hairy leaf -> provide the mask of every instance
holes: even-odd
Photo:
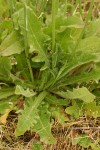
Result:
[[[38,112],[37,110],[41,102],[45,97],[46,96],[46,92],[45,91],[41,93],[36,97],[34,97],[27,100],[29,100],[29,104],[27,104],[24,106],[24,110],[22,112],[21,116],[19,118],[17,126],[15,133],[16,137],[17,136],[23,135],[27,130],[31,130],[29,129],[34,126],[35,123],[36,125],[38,118],[39,120]]]
[[[86,37],[96,36],[100,38],[100,18],[97,19],[92,21],[87,27],[86,33],[85,36]]]
[[[3,56],[9,56],[15,54],[19,54],[24,50],[23,43],[23,39],[21,35],[16,31],[14,31],[6,37],[3,41],[0,46],[0,55]]]
[[[75,145],[78,144],[83,147],[86,148],[88,148],[90,146],[91,142],[91,140],[86,136],[88,135],[83,134],[82,135],[75,137],[72,142],[74,146]]]
[[[83,88],[73,89],[73,92],[69,91],[68,90],[66,96],[71,99],[78,99],[82,100],[87,103],[93,102],[95,98],[95,96],[91,93],[89,91],[86,87],[81,87]]]
[[[50,104],[61,106],[67,106],[69,104],[68,100],[64,99],[58,98],[55,96],[48,94],[45,99],[46,99],[46,101]],[[56,93],[55,92],[55,94],[56,94]]]
[[[69,60],[65,62],[65,63],[61,68],[59,71],[55,81],[57,82],[59,79],[61,83],[61,80],[63,80],[63,78],[69,74],[72,70],[81,66],[87,64],[91,62],[99,62],[100,61],[99,54],[95,54],[87,55],[86,53],[82,53],[80,56],[80,53],[77,53],[76,57],[72,58],[69,58]]]
[[[4,99],[10,96],[14,95],[15,91],[15,89],[10,87],[8,88],[4,88],[0,89],[0,100]]]
[[[4,114],[5,112],[5,110],[9,109],[13,109],[12,108],[16,102],[18,98],[18,96],[12,95],[13,96],[9,95],[9,97],[5,96],[4,98],[0,99],[0,114]],[[5,92],[6,92],[6,91],[5,90]],[[1,94],[1,93],[0,92],[0,94]]]
[[[92,52],[93,53],[99,52],[100,50],[100,38],[99,38],[95,36],[92,36],[81,40],[78,46],[77,51],[80,51],[90,53]]]
[[[10,72],[12,68],[11,63],[9,58],[5,57],[0,57],[0,79],[4,79],[9,80],[10,76]]]
[[[84,82],[88,83],[88,82],[93,80],[94,81],[98,81],[100,78],[100,69],[98,68],[93,69],[92,71],[88,72],[81,72],[81,73],[77,75],[72,75],[74,76],[64,78],[62,82],[63,82],[62,85],[68,85],[76,83],[80,83]]]
[[[6,16],[7,15],[8,17],[8,6],[6,1],[4,0],[0,0],[0,19],[2,16]]]
[[[71,115],[73,118],[77,118],[82,115],[83,111],[82,113],[82,105],[80,108],[77,104],[77,103],[73,105],[66,108],[65,111],[66,113]]]
[[[68,121],[68,118],[66,114],[65,115],[65,110],[61,107],[55,107],[57,106],[53,107],[51,105],[50,111],[51,109],[52,115],[52,117],[56,119],[55,120],[63,126],[65,126],[65,121]]]
[[[33,150],[43,150],[43,147],[41,143],[39,144],[34,142],[32,149]]]
[[[16,57],[17,65],[16,66],[22,77],[23,78],[27,80],[30,80],[30,76],[27,63],[26,57],[24,53],[22,53],[19,55],[14,56]]]
[[[14,14],[15,15],[13,16],[18,18],[18,22],[22,30],[22,33],[24,33],[26,29],[25,28],[25,24],[24,24],[26,20],[27,28],[27,37],[28,43],[30,47],[30,53],[33,53],[38,55],[32,58],[32,60],[36,62],[45,62],[45,67],[48,67],[48,62],[49,64],[48,59],[46,53],[46,51],[44,47],[44,44],[48,37],[42,32],[42,26],[36,15],[32,9],[27,6],[26,7],[26,19],[24,16],[24,9],[20,9],[19,11]]]
[[[34,131],[40,135],[40,138],[41,142],[45,142],[47,144],[54,144],[55,143],[55,139],[52,135],[51,133],[51,129],[50,118],[51,114],[46,106],[43,107],[42,105],[39,112],[39,118],[36,124],[34,125],[33,130]]]
[[[85,112],[87,115],[88,116],[93,116],[95,118],[100,117],[100,106],[98,106],[97,107],[96,102],[92,102],[88,104],[87,104],[84,106]]]
[[[28,89],[30,88],[24,89],[22,86],[18,85],[17,85],[15,90],[15,94],[18,95],[22,95],[26,97],[31,97],[37,94],[35,93],[37,92],[32,91],[34,90]]]
[[[61,91],[56,92],[58,95],[64,98],[69,99],[79,99],[87,103],[93,102],[96,97],[91,93],[89,91],[86,87],[82,87],[82,88],[73,89],[73,92],[69,91],[65,92]]]

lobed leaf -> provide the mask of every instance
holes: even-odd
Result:
[[[96,102],[92,102],[88,104],[87,104],[84,106],[85,112],[87,116],[93,116],[95,118],[100,117],[100,106],[96,105]]]
[[[37,110],[42,101],[45,97],[46,96],[46,92],[44,92],[46,91],[42,92],[36,97],[34,97],[30,99],[27,100],[29,100],[29,104],[25,104],[24,109],[22,112],[21,116],[19,118],[17,126],[15,133],[16,137],[17,136],[23,135],[27,130],[31,130],[29,129],[34,126],[35,123],[36,125],[38,118],[39,120],[38,112]]]
[[[54,144],[55,142],[55,138],[53,136],[51,132],[51,125],[50,120],[51,114],[46,106],[41,106],[41,108],[39,108],[39,118],[36,124],[34,125],[33,130],[34,131],[40,135],[40,140],[41,142],[45,142],[47,144]]]
[[[25,31],[25,30],[27,30],[27,38],[28,44],[30,48],[29,52],[32,53],[33,53],[38,55],[34,57],[33,56],[32,61],[37,62],[45,62],[45,66],[44,68],[48,67],[48,62],[49,64],[48,59],[46,53],[47,53],[44,47],[44,44],[48,37],[48,36],[45,35],[42,31],[42,24],[41,24],[33,10],[27,6],[26,7],[26,19],[24,16],[24,10],[23,8],[19,10],[13,15],[13,17],[17,17],[18,19],[18,23],[22,30],[23,35]],[[25,23],[24,25],[25,21],[27,25],[27,29],[26,29],[25,28]]]
[[[93,102],[95,98],[95,96],[91,93],[89,91],[86,87],[81,87],[83,88],[73,89],[73,92],[69,91],[67,91],[67,95],[66,93],[67,98],[74,99],[78,99],[82,100],[87,103]]]
[[[21,86],[19,85],[17,85],[15,90],[15,94],[18,95],[22,95],[26,97],[31,97],[36,95],[37,93],[30,89],[29,88],[25,89]]]
[[[71,117],[76,118],[80,117],[81,115],[82,117],[83,112],[82,105],[83,104],[79,105],[76,103],[73,104],[73,105],[66,108],[65,111],[67,114],[71,115]]]

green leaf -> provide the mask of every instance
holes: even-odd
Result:
[[[73,145],[79,144],[81,146],[85,148],[88,148],[90,146],[91,142],[91,140],[87,137],[88,136],[84,134],[80,136],[78,136],[72,140]]]
[[[99,150],[100,148],[100,147],[99,143],[100,139],[97,139],[97,141],[96,139],[94,143],[91,143],[91,146],[93,150]]]
[[[13,107],[15,102],[16,103],[17,98],[18,100],[18,96],[13,95],[11,96],[10,94],[10,97],[6,97],[5,95],[5,98],[1,99],[0,104],[0,114],[4,114],[5,112],[5,110],[10,109],[12,109],[12,105]],[[1,93],[0,92],[0,94],[1,94]]]
[[[30,48],[29,52],[32,53],[34,53],[38,55],[34,57],[33,56],[32,61],[37,62],[45,62],[45,64],[44,68],[47,68],[48,66],[48,62],[49,64],[48,59],[46,53],[47,53],[44,47],[44,44],[47,39],[48,39],[48,35],[47,37],[42,31],[42,24],[41,24],[33,10],[27,6],[26,7],[26,16],[25,20],[27,24],[27,37],[28,43],[30,47]],[[16,16],[18,19],[18,23],[22,30],[23,35],[25,31],[24,17],[24,9],[20,9],[19,11],[15,13],[13,17],[15,18]]]
[[[76,55],[76,57],[73,57],[72,59],[72,57],[68,59],[69,60],[65,62],[65,63],[60,69],[56,78],[55,82],[58,82],[59,79],[60,83],[62,79],[63,81],[64,77],[66,77],[69,73],[70,75],[70,72],[74,70],[75,69],[76,69],[81,66],[92,62],[99,62],[100,61],[99,54],[88,54],[88,55],[84,52],[85,53],[81,53],[81,55],[80,55],[79,51]]]
[[[89,91],[86,87],[82,87],[82,88],[73,89],[73,91],[69,91],[69,90],[65,92],[64,91],[60,91],[56,92],[56,94],[66,99],[79,99],[85,102],[85,103],[89,103],[94,101],[95,97],[96,96],[89,92]]]
[[[39,120],[38,112],[37,110],[42,101],[45,97],[46,96],[46,92],[45,91],[41,93],[36,97],[34,97],[27,100],[29,100],[29,104],[25,104],[24,109],[22,112],[21,116],[19,118],[16,130],[15,131],[15,135],[18,136],[23,135],[27,130],[31,130],[29,129],[34,126],[35,123],[36,125],[38,118]]]
[[[29,88],[25,89],[21,86],[19,85],[17,85],[15,90],[15,94],[18,95],[22,95],[26,97],[31,97],[36,95],[37,93],[30,89]]]
[[[8,17],[8,13],[7,15],[8,11],[8,6],[6,1],[4,0],[0,0],[0,18],[5,16],[6,14]]]
[[[10,76],[10,72],[12,68],[11,63],[9,58],[5,57],[0,57],[0,79],[4,80],[2,79],[9,80]]]
[[[8,87],[10,88],[4,88],[0,89],[0,100],[5,99],[10,96],[14,95],[15,91],[15,88],[14,88]]]
[[[95,36],[92,36],[81,40],[78,46],[77,51],[83,51],[81,52],[91,53],[92,51],[92,54],[100,51],[100,38],[99,38]]]
[[[0,32],[1,38],[0,36],[1,41],[0,42],[7,36],[7,34],[13,30],[13,21],[11,20],[2,20],[0,23]]]
[[[87,27],[86,33],[85,36],[86,37],[96,36],[100,38],[100,18],[97,19],[92,21]]]
[[[70,106],[65,109],[65,112],[70,115],[74,118],[77,118],[82,115],[83,111],[82,113],[82,108],[81,107],[83,106],[79,107],[76,102],[74,105]]]
[[[64,31],[68,30],[67,31],[69,30],[70,32],[72,28],[76,28],[77,30],[81,28],[83,28],[84,23],[83,22],[79,17],[75,16],[66,17],[65,14],[63,17],[61,14],[56,16],[56,19],[55,22],[56,20],[55,24],[57,33],[56,36],[57,39],[58,33],[61,33],[61,34],[65,32],[62,31],[66,30]],[[44,32],[50,36],[52,35],[52,23],[49,17],[48,17],[46,21],[48,22],[46,22],[48,26],[45,28],[44,27]],[[59,39],[61,39],[61,41],[63,40],[60,38],[60,34],[59,35]],[[61,37],[64,39],[64,36]],[[68,33],[70,33],[69,31]],[[69,38],[69,35],[68,36]]]
[[[47,105],[43,106],[40,106],[42,107],[38,109],[40,110],[39,113],[39,118],[36,124],[34,125],[33,130],[34,131],[40,135],[40,140],[41,142],[45,142],[47,144],[54,144],[55,142],[55,138],[52,136],[51,131],[51,125],[50,120],[51,114],[48,109],[49,108],[45,106]]]
[[[96,102],[92,102],[88,104],[87,104],[84,106],[85,112],[87,116],[93,116],[95,118],[100,117],[100,106],[98,106],[97,107]]]
[[[74,84],[75,83],[79,83],[86,82],[87,83],[92,80],[94,81],[98,81],[100,78],[100,69],[98,68],[93,69],[92,71],[88,72],[83,72],[77,75],[72,76],[67,79],[64,79],[63,83],[66,85]]]
[[[2,20],[0,23],[0,29],[3,30],[7,29],[8,30],[12,31],[13,27],[13,21],[11,20]],[[1,32],[1,31],[0,30],[0,32]]]
[[[27,8],[27,14],[28,28],[27,26],[28,30],[28,39],[30,46],[30,52],[34,52],[34,51],[38,53],[38,55],[34,58],[31,60],[38,62],[45,62],[46,68],[48,65],[48,59],[46,54],[46,50],[45,52],[43,45],[45,39],[46,41],[47,36],[46,38],[42,31],[42,27],[39,21],[38,20],[38,19],[34,13],[31,9]],[[32,18],[34,19],[31,19]]]
[[[57,37],[56,38],[57,42],[61,45],[62,50],[66,52],[70,52],[73,48],[74,46],[74,42],[71,36],[71,29],[69,28],[67,28],[62,31],[57,33]]]
[[[49,104],[51,104],[61,106],[67,106],[69,104],[68,100],[64,99],[56,98],[58,97],[48,94],[47,95],[45,99]]]
[[[34,143],[34,146],[33,144],[32,150],[43,150],[43,148],[42,144]]]
[[[53,107],[51,105],[50,111],[51,109],[52,117],[56,119],[55,120],[63,126],[67,125],[66,124],[65,121],[68,121],[68,117],[66,116],[65,112],[62,107],[55,107],[57,106]]]
[[[9,56],[15,54],[20,54],[24,49],[23,43],[23,39],[21,35],[16,31],[14,31],[6,37],[3,41],[0,46],[0,55],[3,56]]]
[[[78,99],[82,100],[86,103],[89,103],[94,101],[95,97],[92,93],[90,93],[88,89],[86,87],[82,87],[82,88],[73,89],[73,92],[69,91],[68,90],[66,94],[67,98],[74,99]]]
[[[24,77],[24,79],[29,81],[31,79],[28,68],[27,62],[26,59],[27,61],[25,54],[26,53],[20,53],[22,54],[18,55],[15,56],[17,63],[16,67],[20,73],[22,77],[23,79]]]

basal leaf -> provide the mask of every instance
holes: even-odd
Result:
[[[58,82],[59,79],[60,81],[64,79],[64,76],[65,78],[68,74],[69,73],[74,69],[86,64],[90,63],[91,62],[99,62],[100,61],[99,54],[93,54],[89,55],[91,54],[87,55],[84,51],[84,53],[80,53],[82,54],[78,53],[77,52],[76,57],[70,58],[69,59],[69,60],[65,62],[65,63],[60,69],[57,76],[55,81]]]
[[[71,29],[69,28],[65,28],[64,30],[60,32],[59,30],[57,33],[57,37],[56,38],[57,42],[61,45],[61,49],[66,52],[70,52],[73,48],[74,46],[74,42],[71,36]]]
[[[0,44],[2,40],[4,40],[8,33],[9,34],[13,29],[13,21],[11,20],[2,20],[0,23],[0,41],[1,39]]]
[[[45,142],[47,144],[54,144],[55,143],[55,139],[51,133],[51,127],[50,118],[51,114],[45,105],[44,108],[42,105],[39,112],[39,118],[36,124],[34,125],[33,130],[34,131],[40,135],[40,138],[41,142]]]
[[[100,69],[98,68],[93,69],[92,71],[88,72],[83,72],[77,75],[74,75],[70,77],[63,79],[62,83],[63,82],[62,86],[63,85],[68,85],[76,83],[80,83],[84,82],[88,83],[88,82],[93,80],[94,81],[98,81],[100,78]]]
[[[67,92],[62,91],[54,92],[61,97],[65,98],[66,99],[79,99],[87,103],[93,102],[96,97],[91,93],[89,91],[86,87],[82,87],[82,88],[73,89],[73,93],[72,91],[65,91]]]
[[[73,105],[66,108],[65,111],[66,113],[70,115],[74,118],[77,118],[82,115],[82,108],[77,105],[77,103]]]
[[[85,112],[87,115],[88,116],[93,116],[95,118],[100,117],[100,106],[98,106],[97,107],[96,102],[92,102],[88,104],[87,104],[84,106]]]
[[[21,53],[20,55],[16,55],[15,57],[17,62],[16,68],[19,70],[17,71],[21,73],[20,74],[22,77],[23,78],[28,81],[31,79],[29,72],[28,65],[27,64],[27,60],[25,54],[26,53]]]
[[[83,52],[89,53],[93,52],[91,53],[96,53],[100,51],[100,38],[99,38],[95,36],[90,36],[92,37],[88,37],[86,38],[81,40],[78,46],[77,51],[82,51]]]
[[[0,0],[0,18],[7,15],[8,17],[8,6],[6,1],[4,0]]]
[[[99,143],[99,139],[97,140],[93,143],[91,143],[91,146],[93,150],[99,150],[100,148]]]
[[[75,137],[72,141],[73,145],[79,144],[81,146],[85,148],[88,148],[91,144],[91,140],[86,136],[88,135],[83,134],[82,135]]]
[[[87,103],[93,102],[95,98],[95,96],[91,93],[89,91],[86,87],[82,87],[82,88],[73,89],[73,92],[69,91],[67,91],[67,94],[66,94],[68,98],[73,99],[78,99],[82,100]]]
[[[96,36],[100,38],[100,18],[99,18],[95,20],[94,20],[91,22],[90,23],[87,27],[86,33],[85,36],[86,37]]]
[[[83,22],[79,17],[75,16],[66,17],[65,14],[63,17],[60,13],[60,15],[57,15],[55,19],[57,19],[55,21],[55,25],[57,33],[60,33],[67,29],[69,29],[67,31],[73,28],[80,29],[78,28],[83,28],[84,23]],[[48,26],[45,28],[44,27],[44,32],[50,36],[52,35],[52,22],[49,17],[48,17],[46,21],[46,22]],[[56,39],[57,37],[59,35],[56,35]]]
[[[22,112],[21,116],[19,118],[17,126],[15,133],[16,137],[17,136],[23,135],[27,130],[31,130],[29,129],[34,126],[35,123],[36,125],[38,118],[39,120],[38,112],[37,110],[41,102],[45,97],[46,96],[46,92],[45,91],[41,93],[36,97],[34,97],[27,100],[29,100],[29,104],[27,104],[24,106],[24,110]]]
[[[26,97],[31,97],[37,94],[35,93],[37,92],[32,91],[34,90],[28,89],[30,88],[24,89],[22,86],[18,85],[17,85],[15,90],[15,94],[18,95],[22,95]]]
[[[63,126],[65,126],[66,123],[64,122],[67,121],[69,120],[65,113],[65,110],[61,107],[55,107],[57,106],[53,107],[51,105],[50,111],[51,109],[52,117],[56,119],[55,120]]]
[[[8,88],[4,88],[0,89],[0,100],[5,99],[10,96],[14,95],[15,91],[15,89],[10,87]]]
[[[1,98],[0,105],[0,123],[5,124],[6,124],[7,118],[10,112],[11,111],[12,111],[16,103],[16,101],[18,97],[9,95],[11,97],[6,97],[2,99]]]
[[[0,114],[4,114],[6,112],[4,111],[8,109],[12,109],[12,108],[16,102],[18,98],[18,96],[13,95],[9,95],[9,97],[5,96],[4,98],[0,99]],[[5,90],[5,92],[6,92],[6,91]],[[1,93],[0,92],[0,94],[1,94]]]
[[[0,79],[2,79],[9,80],[10,76],[10,72],[12,68],[11,63],[9,58],[5,57],[0,57]]]
[[[27,26],[28,30],[28,39],[30,46],[30,51],[33,52],[34,52],[34,51],[38,53],[38,55],[34,58],[31,60],[38,62],[45,62],[47,67],[48,65],[48,60],[45,49],[44,50],[43,44],[46,39],[45,40],[45,36],[42,31],[42,27],[39,21],[38,20],[38,19],[34,13],[31,9],[27,8],[27,16],[28,28]]]
[[[23,43],[23,39],[21,35],[16,31],[14,31],[6,37],[3,41],[0,46],[0,55],[3,56],[9,56],[15,54],[20,54],[24,49]]]
[[[34,143],[32,149],[33,150],[43,150],[43,147],[41,143],[40,144],[36,143]]]
[[[67,106],[69,104],[68,100],[64,99],[58,98],[55,96],[48,94],[45,99],[49,104],[51,104],[61,106]]]
[[[29,52],[32,53],[36,54],[38,55],[34,57],[33,56],[32,61],[39,62],[45,62],[45,67],[47,67],[49,62],[48,63],[48,59],[46,53],[47,53],[44,47],[44,44],[47,39],[48,39],[48,35],[47,37],[44,33],[43,35],[42,29],[42,25],[38,19],[38,18],[32,9],[27,6],[26,7],[26,18],[24,15],[24,10],[23,8],[19,10],[19,11],[15,13],[13,17],[15,18],[16,16],[18,19],[18,23],[22,30],[23,35],[25,31],[26,30],[27,30],[27,38],[28,44],[30,48]],[[26,20],[27,28],[27,29],[25,29],[25,22]],[[24,19],[25,17],[25,21]]]

